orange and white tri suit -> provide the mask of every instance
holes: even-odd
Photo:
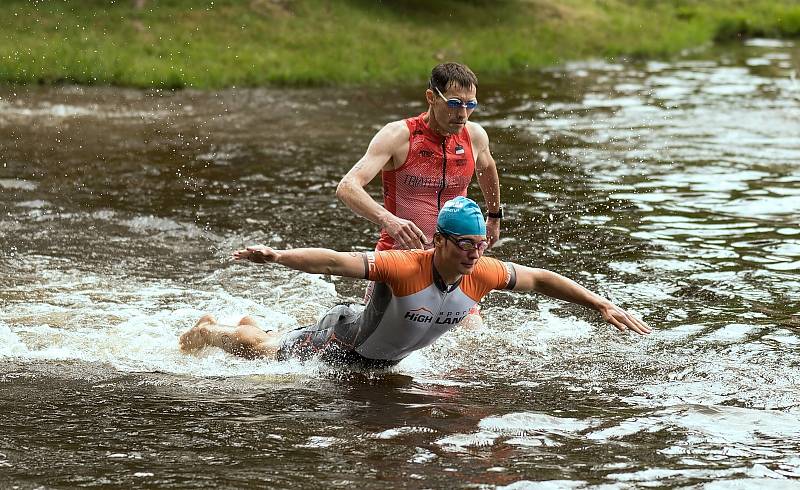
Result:
[[[292,357],[305,358],[318,355],[325,361],[333,364],[356,365],[371,368],[392,366],[414,351],[429,345],[460,322],[474,305],[493,289],[512,289],[516,283],[516,274],[513,264],[505,263],[489,257],[480,257],[470,275],[464,275],[456,284],[446,285],[433,265],[434,250],[400,250],[364,253],[365,278],[376,282],[375,291],[363,311],[357,312],[344,305],[335,306],[314,326],[301,328],[288,333],[284,338],[277,356],[281,360]]]

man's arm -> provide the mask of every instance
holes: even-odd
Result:
[[[349,208],[357,214],[383,227],[401,248],[423,248],[423,243],[428,241],[421,230],[411,221],[399,218],[388,211],[374,200],[363,188],[386,166],[391,163],[394,155],[400,147],[408,143],[409,133],[407,126],[403,121],[396,121],[385,126],[378,132],[370,143],[365,154],[342,179],[337,188],[336,195]]]
[[[546,270],[527,267],[514,264],[516,275],[515,291],[534,291],[551,297],[578,304],[597,310],[607,322],[613,324],[619,331],[631,330],[640,334],[650,333],[651,329],[643,322],[608,300],[594,293],[575,282],[559,274]]]
[[[303,248],[288,250],[277,250],[264,246],[252,246],[232,253],[235,260],[245,260],[257,263],[276,263],[293,269],[315,274],[326,274],[338,276],[351,277],[364,279],[366,275],[366,270],[364,254],[359,252],[339,252],[322,248]]]
[[[474,123],[470,123],[471,133],[476,154],[475,158],[476,162],[476,174],[479,185],[482,191],[488,212],[495,213],[499,211],[501,205],[500,200],[500,193],[499,178],[495,161],[489,149],[489,139],[487,134],[483,128],[479,125]],[[490,218],[487,218],[487,238],[491,246],[500,238],[500,218]]]

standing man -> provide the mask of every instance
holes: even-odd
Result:
[[[438,65],[433,69],[425,95],[429,107],[427,111],[415,117],[389,123],[374,136],[365,154],[341,180],[337,189],[337,197],[357,214],[381,226],[381,235],[375,250],[431,248],[438,212],[448,200],[465,195],[475,172],[487,207],[487,239],[491,247],[499,238],[502,214],[497,168],[489,149],[489,138],[481,126],[467,120],[477,107],[477,77],[466,65],[451,62]],[[364,188],[379,172],[382,176],[384,200],[383,207],[374,201]]]

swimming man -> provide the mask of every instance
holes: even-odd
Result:
[[[319,248],[276,250],[261,245],[234,252],[234,259],[261,263],[275,263],[304,272],[366,279],[376,283],[375,291],[363,311],[358,312],[345,305],[335,306],[313,326],[300,328],[281,335],[276,332],[262,330],[247,316],[236,327],[223,327],[207,315],[180,338],[181,351],[194,352],[208,346],[219,347],[230,353],[250,358],[263,357],[308,359],[315,356],[330,364],[371,369],[392,366],[413,352],[431,344],[461,321],[473,306],[492,290],[534,291],[555,298],[583,305],[599,312],[606,321],[620,330],[646,334],[651,331],[647,325],[626,311],[564,276],[542,269],[532,268],[483,256],[488,246],[485,221],[478,204],[468,198],[458,197],[444,204],[438,215],[433,250],[394,250],[374,252],[340,252]]]

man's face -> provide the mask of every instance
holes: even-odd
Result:
[[[476,101],[476,87],[472,86],[465,88],[451,82],[446,91],[441,93],[435,88],[427,90],[426,95],[434,113],[435,120],[438,124],[439,130],[447,134],[455,134],[461,131],[466,124],[468,119],[474,110],[463,106],[470,102]],[[448,105],[447,99],[458,99],[461,103],[458,107],[452,108]]]
[[[441,243],[442,260],[450,267],[456,270],[463,275],[467,275],[471,273],[477,261],[483,254],[488,245],[486,241],[486,237],[482,235],[450,235],[442,233],[439,236]]]

